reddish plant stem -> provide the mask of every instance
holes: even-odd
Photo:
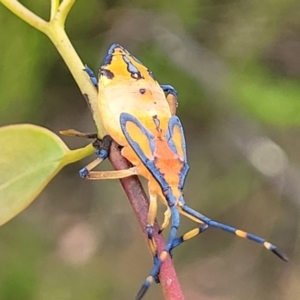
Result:
[[[147,217],[149,205],[149,201],[141,184],[137,176],[131,176],[131,177],[120,179],[120,181],[138,220],[141,229],[147,242],[147,235],[146,231]],[[169,256],[163,264],[160,271],[160,281],[163,293],[166,300],[185,300],[171,259]],[[109,158],[113,166],[117,170],[130,168],[129,162],[123,157],[121,155],[117,145],[113,142]],[[164,249],[165,243],[163,236],[158,234],[159,227],[157,222],[155,222],[154,229],[154,237],[159,253]]]

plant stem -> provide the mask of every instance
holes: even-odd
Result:
[[[20,3],[18,1],[14,0],[0,0],[0,4],[1,3],[5,6],[12,12],[21,19],[23,20],[33,27],[42,32],[44,32],[48,25],[48,23],[44,20],[33,13]]]
[[[141,229],[146,240],[147,240],[147,231],[146,233],[147,218],[149,206],[149,201],[137,176],[131,176],[127,178],[119,179],[129,200],[137,218]],[[162,265],[159,278],[164,296],[166,300],[185,300],[171,259],[169,256]],[[130,167],[130,163],[121,156],[116,144],[114,142],[111,148],[109,160],[110,159],[111,163],[115,169],[126,169]],[[159,253],[165,248],[165,242],[163,236],[158,233],[159,227],[157,222],[155,222],[153,236],[155,240]]]

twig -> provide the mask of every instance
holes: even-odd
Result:
[[[137,218],[141,229],[146,240],[147,240],[147,234],[146,230],[148,209],[149,205],[149,201],[137,176],[133,176],[120,180],[126,194],[129,200]],[[163,293],[166,300],[185,300],[175,271],[174,266],[170,257],[168,257],[161,267],[160,276],[160,280],[162,287]],[[121,156],[116,144],[113,143],[110,154],[110,160],[114,168],[119,170],[122,169],[126,169],[130,167],[129,163]],[[154,229],[154,238],[158,248],[159,253],[164,249],[165,243],[162,235],[159,235],[158,232],[159,227],[157,222],[155,222]]]

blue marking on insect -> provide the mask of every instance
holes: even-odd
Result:
[[[153,226],[148,224],[146,226],[146,230],[148,239],[152,239],[153,237]]]
[[[179,188],[181,190],[183,190],[185,183],[186,178],[190,168],[188,164],[186,163],[185,163],[180,171],[180,175]]]
[[[172,138],[173,136],[173,130],[176,125],[180,130],[182,140],[181,142],[181,146],[183,150],[184,156],[184,163],[182,168],[180,172],[180,176],[179,187],[182,190],[184,186],[186,177],[190,168],[188,164],[187,165],[186,145],[185,141],[184,134],[180,120],[177,116],[172,116],[169,121],[168,130],[165,136],[167,140],[169,146],[172,150],[172,151],[178,155],[178,152],[174,142]]]
[[[120,45],[116,43],[114,44],[112,44],[108,50],[107,53],[109,55],[113,55],[116,48],[121,48],[125,53],[129,54],[127,50],[125,49]]]
[[[95,75],[94,74],[94,73],[86,64],[83,70],[87,73],[90,78],[90,79],[94,86],[98,87],[98,81]]]
[[[97,149],[95,152],[98,157],[104,160],[105,159],[108,157],[109,153],[107,150],[103,149]]]
[[[103,60],[101,64],[101,67],[108,65],[110,65],[112,61],[112,55],[107,55]]]
[[[109,49],[106,56],[105,57],[102,62],[101,66],[110,65],[112,60],[112,57],[114,53],[116,48],[120,48],[121,49],[127,54],[129,54],[129,52],[121,46],[118,44],[113,44]]]
[[[172,139],[172,132],[170,126],[170,121],[169,123],[168,130],[165,135],[165,137],[167,140],[167,142],[172,151],[178,155],[178,151],[177,150],[173,140]]]
[[[178,98],[178,93],[173,86],[169,85],[160,85],[160,86],[163,90],[165,92],[168,94],[170,94],[174,95],[174,97]]]
[[[131,57],[131,58],[137,62],[138,63],[144,66],[144,64],[138,59],[134,56],[129,54],[130,53],[128,53]],[[128,51],[127,50],[127,52],[128,52]]]
[[[276,246],[273,245],[269,243],[264,239],[252,234],[239,230],[236,228],[229,226],[225,224],[214,221],[207,217],[196,211],[184,204],[184,205],[181,206],[182,210],[190,215],[203,222],[212,227],[215,227],[234,234],[240,237],[246,238],[254,241],[258,243],[262,244],[269,250],[285,261],[289,260],[288,259],[285,254],[279,251]]]
[[[135,124],[147,138],[148,138],[150,147],[152,154],[154,154],[155,149],[154,136],[151,132],[146,129],[140,122],[139,120],[132,115],[127,113],[121,113],[120,118],[120,122],[122,130],[125,135],[126,138],[135,143],[131,137],[129,135],[126,128],[126,122],[131,122]]]
[[[137,142],[134,141],[128,132],[126,128],[126,123],[131,122],[135,124],[148,139],[150,148],[153,155],[154,155],[155,149],[154,135],[149,132],[140,122],[137,118],[127,113],[121,113],[120,118],[120,123],[122,131],[128,142],[139,158],[147,168],[155,179],[159,182],[163,192],[167,192],[171,189],[164,178],[163,174],[159,171],[155,165],[155,161],[148,159]]]
[[[80,170],[79,169],[79,173],[80,177],[85,178],[86,178],[89,173],[88,169],[85,167],[83,168]]]
[[[140,72],[131,62],[128,58],[129,57],[123,56],[123,59],[126,64],[127,64],[127,68],[128,72],[132,73],[131,74],[131,78],[132,77],[136,79],[140,79],[143,78],[143,77]]]
[[[174,240],[172,246],[170,250],[170,252],[175,248],[181,244],[185,241],[182,235],[181,237],[179,237],[175,239]],[[209,226],[205,224],[205,225],[200,226],[199,229],[199,234],[205,231]]]

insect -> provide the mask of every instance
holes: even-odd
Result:
[[[138,293],[135,299],[141,299],[153,281],[158,281],[159,270],[163,262],[173,249],[185,241],[191,239],[210,227],[215,227],[234,234],[239,237],[251,240],[262,245],[286,262],[287,257],[278,250],[276,246],[257,236],[210,219],[186,205],[182,192],[189,167],[187,162],[185,138],[181,122],[176,115],[177,101],[177,92],[171,85],[159,85],[152,72],[120,45],[114,43],[109,49],[100,68],[98,80],[88,68],[84,69],[98,90],[98,106],[100,115],[108,135],[101,140],[96,140],[94,144],[98,158],[80,171],[80,176],[91,180],[124,178],[133,175],[141,175],[147,179],[150,204],[146,229],[150,248],[154,258],[154,265]],[[115,141],[122,147],[121,154],[134,166],[126,170],[108,171],[93,171],[91,170],[108,157],[111,140]],[[171,222],[171,230],[164,250],[158,255],[153,237],[153,227],[157,209],[157,197],[167,206],[160,231],[163,231]],[[184,215],[199,224],[198,227],[180,237],[176,237],[180,223],[180,215]],[[98,136],[70,130],[62,133],[95,138]]]

